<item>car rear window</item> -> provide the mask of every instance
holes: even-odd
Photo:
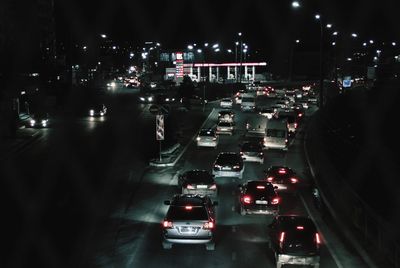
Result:
[[[244,143],[242,146],[242,151],[254,151],[259,152],[257,151],[262,151],[262,149],[259,143]]]
[[[220,164],[224,165],[229,164],[233,165],[234,164],[238,164],[241,159],[237,154],[220,154],[216,162],[218,163],[216,164]]]
[[[287,232],[286,235],[285,240],[283,244],[283,248],[282,248],[285,253],[304,256],[316,254],[318,250],[316,245],[315,238],[315,232],[303,231],[293,231],[291,232]]]
[[[282,130],[274,129],[268,129],[267,132],[267,137],[271,137],[284,138],[286,137],[286,131]]]
[[[215,136],[215,132],[211,130],[201,130],[199,133],[200,136]]]
[[[187,207],[183,206],[170,206],[169,210],[167,214],[167,218],[175,221],[184,220],[208,220],[208,216],[205,207],[194,207],[194,206],[189,209]]]
[[[231,123],[227,122],[221,122],[217,125],[219,126],[226,127],[231,127],[232,126]]]
[[[208,184],[213,183],[213,178],[208,172],[196,171],[190,171],[186,173],[186,178],[189,182],[196,183],[204,183]]]

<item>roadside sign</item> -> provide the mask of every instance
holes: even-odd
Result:
[[[344,77],[342,84],[344,88],[351,87],[352,81],[351,82],[351,77],[349,76],[345,76],[347,77]]]
[[[149,108],[149,111],[153,114],[158,114],[160,110],[158,105],[153,105],[155,104],[151,105]]]
[[[164,140],[164,115],[158,114],[160,115],[156,115],[156,140]]]

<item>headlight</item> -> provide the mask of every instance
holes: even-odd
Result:
[[[151,101],[149,102],[153,101],[153,97],[148,97],[148,101]]]
[[[90,110],[89,113],[92,117],[94,114],[94,110]]]
[[[141,102],[142,101],[145,101],[145,98],[144,97],[140,97]]]
[[[103,116],[105,114],[102,112],[100,112],[100,116]]]
[[[116,87],[116,83],[114,82],[112,82],[111,85],[111,87],[115,88]]]
[[[197,137],[196,140],[199,141],[200,141],[200,137]]]
[[[36,121],[32,119],[31,121],[30,119],[30,123],[32,126],[35,125]]]

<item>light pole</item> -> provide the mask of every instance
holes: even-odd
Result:
[[[319,47],[320,45],[319,52],[319,77],[320,92],[319,107],[321,108],[323,107],[324,99],[323,90],[324,92],[323,77],[323,25],[321,16],[319,14],[315,14],[315,19],[319,21],[320,29],[320,36]]]

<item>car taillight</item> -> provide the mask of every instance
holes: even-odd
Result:
[[[250,204],[251,202],[251,197],[246,195],[246,196],[243,197],[243,202],[247,204]]]
[[[213,190],[217,189],[217,188],[216,184],[214,184],[210,186],[209,189]]]
[[[271,202],[271,204],[275,205],[280,203],[278,202],[280,201],[279,198],[273,198]]]
[[[286,170],[284,169],[279,169],[278,173],[281,174],[285,174],[286,172]]]
[[[259,155],[262,156],[263,154],[263,152],[259,152]]]
[[[316,233],[315,236],[316,242],[319,246],[321,243],[321,242],[320,238],[319,233]]]
[[[198,137],[196,139],[197,141],[201,141],[199,140],[202,138]]]
[[[233,169],[238,170],[240,169],[240,166],[239,165],[235,165],[234,167],[233,165]]]
[[[170,221],[164,220],[163,223],[163,227],[168,229],[173,228],[173,223]]]
[[[281,232],[279,240],[280,243],[283,243],[285,236],[285,232]]]
[[[294,127],[297,128],[297,123],[294,123]]]
[[[272,177],[268,177],[267,180],[269,182],[271,182],[275,179]]]
[[[294,178],[290,178],[291,183],[292,183],[294,184],[298,182],[298,179],[293,177]]]
[[[215,227],[214,222],[210,221],[205,223],[204,222],[203,229],[213,229]]]
[[[192,210],[192,206],[185,206],[185,210]]]
[[[304,114],[300,113],[299,112],[298,117],[302,117],[303,115]]]
[[[255,188],[260,189],[265,189],[265,186],[261,185],[259,185]]]
[[[243,155],[243,152],[240,152],[240,155]]]
[[[185,187],[188,189],[195,189],[195,187],[193,185],[189,184]]]

